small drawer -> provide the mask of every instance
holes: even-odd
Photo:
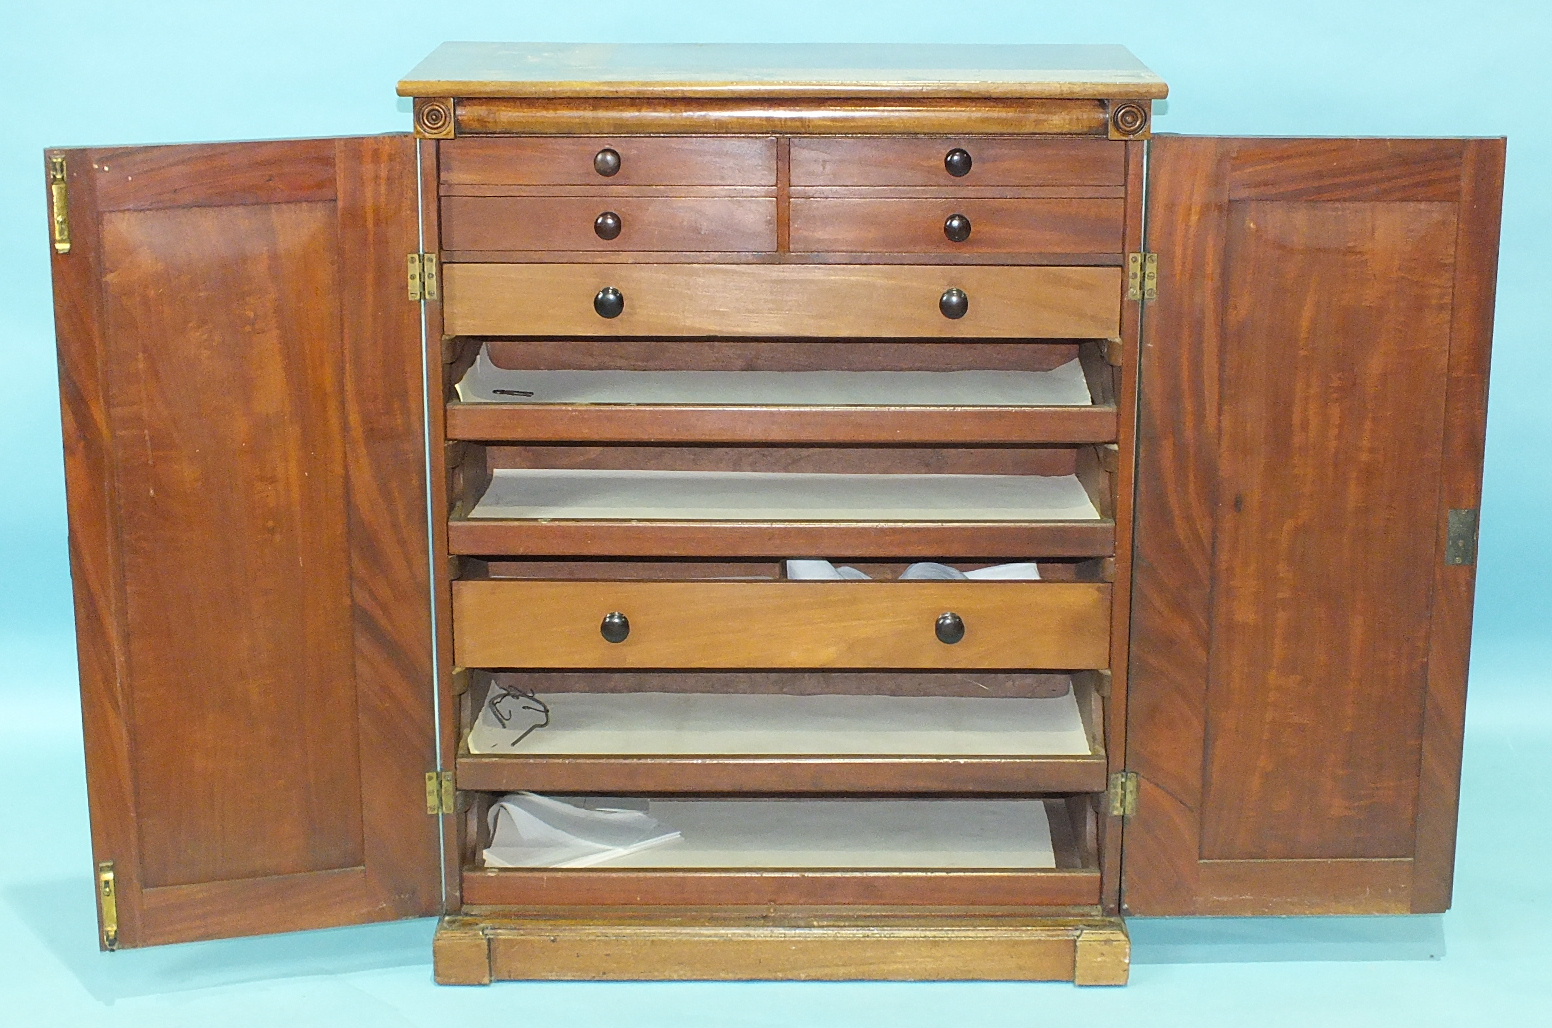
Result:
[[[679,251],[768,252],[776,248],[776,199],[753,197],[572,197],[450,196],[442,199],[442,246],[445,251]]]
[[[790,217],[791,249],[795,252],[892,252],[948,254],[1025,253],[1119,253],[1123,247],[1124,199],[865,199],[824,197],[792,199]]]
[[[774,186],[776,181],[776,140],[759,137],[507,137],[453,139],[439,143],[439,179],[444,186],[516,185],[637,186]]]
[[[793,139],[790,144],[790,178],[792,186],[905,186],[962,187],[1121,186],[1125,183],[1125,143],[1098,139],[1060,139],[1017,137],[944,137],[821,137]]]
[[[450,335],[590,336],[766,336],[852,338],[1113,338],[1119,331],[1122,273],[1117,267],[1022,267],[933,265],[515,264],[451,263],[444,269],[443,328]]]
[[[793,582],[464,580],[453,583],[454,661],[464,667],[559,668],[742,668],[1101,669],[1109,666],[1110,584],[1086,582]]]

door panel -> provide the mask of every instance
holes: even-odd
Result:
[[[404,255],[418,249],[413,144],[408,137],[66,151],[73,246],[54,260],[84,719],[96,860],[114,862],[122,946],[352,923],[433,912],[440,904],[437,822],[424,813],[424,772],[434,768],[419,312],[402,294]]]
[[[1247,140],[1159,137],[1152,142],[1149,225],[1160,264],[1160,295],[1145,310],[1128,757],[1140,780],[1139,810],[1126,829],[1123,900],[1132,913],[1343,913],[1442,909],[1447,907],[1473,567],[1443,564],[1448,509],[1477,506],[1503,146],[1494,140]],[[1441,620],[1439,602],[1450,595],[1456,613]]]

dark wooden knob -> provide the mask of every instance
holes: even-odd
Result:
[[[629,636],[630,626],[627,616],[621,612],[616,611],[608,614],[603,618],[600,628],[601,634],[606,641],[613,644],[621,643]]]
[[[970,237],[972,230],[972,225],[969,218],[961,214],[955,213],[946,219],[944,226],[944,234],[951,242],[960,243],[965,241]]]
[[[595,234],[600,238],[606,240],[613,240],[620,235],[622,228],[622,222],[620,216],[612,211],[605,211],[597,216],[594,223]]]
[[[945,167],[949,174],[955,177],[963,177],[970,172],[973,162],[970,153],[965,149],[956,147],[948,151],[944,160]]]
[[[950,288],[941,295],[939,304],[940,310],[944,317],[957,320],[964,317],[968,313],[969,302],[967,294],[958,288]]]
[[[600,150],[594,157],[593,166],[598,174],[605,177],[611,177],[618,173],[621,167],[621,156],[615,149],[606,147]]]
[[[961,641],[965,635],[965,626],[961,617],[954,612],[946,612],[938,617],[935,624],[935,636],[941,642],[947,644],[955,644]]]
[[[596,313],[603,318],[612,319],[618,317],[624,311],[625,301],[622,293],[616,288],[611,286],[601,289],[595,296],[593,304]]]

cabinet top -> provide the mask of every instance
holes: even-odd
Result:
[[[894,96],[1151,99],[1167,96],[1167,85],[1122,45],[1023,44],[601,44],[452,42],[442,44],[398,83],[398,95],[425,97],[570,97],[605,96],[676,97],[750,96],[799,98],[829,96]]]

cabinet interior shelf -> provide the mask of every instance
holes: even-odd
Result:
[[[511,370],[498,366],[482,348],[447,406],[447,438],[492,441],[629,441],[644,438],[685,442],[975,442],[979,443],[1112,442],[1119,432],[1115,407],[1108,397],[1095,397],[1082,362],[1075,358],[1048,370],[859,371]]]
[[[488,488],[468,512],[449,521],[449,545],[453,553],[478,555],[517,552],[538,556],[620,553],[669,556],[826,555],[933,557],[956,552],[1038,553],[1051,557],[1110,556],[1114,551],[1114,522],[1099,513],[1077,476],[797,474],[750,472],[641,471],[580,469],[496,469]]]
[[[857,901],[858,894],[885,905],[1083,906],[1099,902],[1099,873],[1089,833],[1093,812],[1086,797],[1014,800],[874,799],[699,799],[651,800],[650,815],[684,833],[681,841],[628,854],[607,864],[584,868],[485,868],[472,861],[462,874],[464,904],[482,905],[583,903],[605,901],[633,903],[821,904]]]
[[[1074,676],[1074,688],[1059,696],[1029,697],[808,695],[684,693],[543,693],[551,722],[511,747],[486,725],[467,738],[457,760],[457,780],[462,788],[486,791],[726,792],[731,793],[852,792],[1101,792],[1106,786],[1106,758],[1097,728],[1101,718],[1093,691],[1083,676]]]

